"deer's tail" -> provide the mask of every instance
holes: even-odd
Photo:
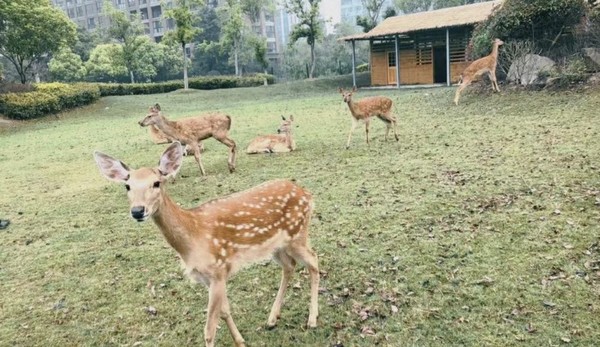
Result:
[[[226,116],[228,120],[227,130],[230,130],[232,121],[231,122],[231,117],[228,115],[226,115]]]

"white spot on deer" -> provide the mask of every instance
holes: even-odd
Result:
[[[213,242],[215,246],[218,246],[219,244],[219,240],[217,239],[213,239]]]
[[[285,215],[285,217],[290,218],[291,218],[291,213],[287,212]]]
[[[220,252],[221,256],[225,257],[227,256],[227,252],[225,248],[221,248]]]

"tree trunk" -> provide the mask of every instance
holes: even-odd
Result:
[[[135,83],[133,71],[130,70],[130,77],[132,85],[134,83]]]
[[[184,90],[188,90],[189,89],[188,80],[187,61],[185,46],[185,43],[182,43],[183,59],[183,72],[184,86]]]
[[[238,52],[237,47],[235,47],[234,50],[234,54],[235,70],[235,74],[236,76],[240,76],[239,69]]]
[[[314,41],[311,45],[311,63],[309,75],[309,79],[311,79],[314,77],[315,63],[315,46]]]

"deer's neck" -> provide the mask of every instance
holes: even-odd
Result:
[[[490,55],[493,59],[494,61],[498,61],[497,60],[499,49],[499,45],[495,44],[494,43],[492,51]]]
[[[155,223],[159,228],[167,241],[180,255],[181,257],[185,259],[190,250],[191,244],[191,234],[194,224],[189,212],[183,209],[173,202],[170,197],[163,192],[162,200],[157,210],[152,217]]]
[[[356,104],[351,100],[350,99],[347,103],[353,117],[358,119],[358,108]]]
[[[161,115],[161,116],[157,118],[156,126],[162,131],[169,136],[177,138],[177,131],[178,129],[177,122],[166,119],[165,117]]]
[[[285,136],[286,146],[291,150],[295,149],[294,148],[294,145],[292,136],[291,131],[287,132],[286,131]]]

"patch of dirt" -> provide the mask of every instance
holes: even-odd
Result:
[[[17,126],[18,122],[19,121],[12,120],[7,118],[0,114],[0,128],[7,128]]]

